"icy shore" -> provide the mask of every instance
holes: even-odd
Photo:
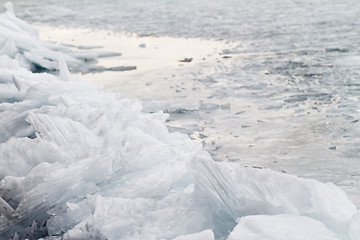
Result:
[[[244,168],[235,163],[215,162],[208,153],[202,150],[200,144],[179,133],[169,133],[164,123],[168,115],[161,112],[150,114],[142,112],[142,104],[135,100],[122,99],[114,93],[100,92],[97,86],[78,80],[71,80],[68,68],[75,70],[83,65],[82,58],[77,58],[65,48],[39,41],[35,29],[15,17],[11,9],[11,5],[7,5],[8,12],[0,15],[0,132],[0,197],[1,202],[0,235],[2,239],[44,238],[49,239],[268,239],[360,239],[360,213],[342,190],[331,183],[323,183],[263,169]],[[35,73],[40,69],[59,70],[59,76],[46,73]]]

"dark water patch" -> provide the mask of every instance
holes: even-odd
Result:
[[[182,133],[188,135],[194,134],[193,133],[193,131],[191,129],[180,127],[167,126],[167,128],[170,133],[174,133],[177,132]]]
[[[198,111],[196,110],[192,110],[181,108],[177,108],[179,109],[170,110],[166,109],[162,111],[165,113],[176,114],[185,114],[191,112]]]
[[[348,87],[360,87],[360,84],[354,83],[346,83],[344,84],[343,85],[343,86]]]
[[[31,72],[36,73],[43,73],[45,72],[50,73],[55,70],[53,69],[48,69],[38,64],[34,63],[32,63],[30,67]]]
[[[255,85],[247,85],[239,87],[239,89],[255,90],[257,90],[264,89],[266,86],[266,84],[257,84]]]
[[[200,139],[204,139],[208,137],[208,136],[200,133],[199,136]]]
[[[103,48],[103,46],[83,46],[79,45],[81,46],[76,46],[78,49],[83,50],[90,50]]]
[[[306,78],[321,77],[324,75],[321,73],[305,73],[307,74],[302,74],[301,75],[299,74],[295,76],[302,76]]]
[[[234,114],[239,115],[245,113],[245,111],[239,111],[241,112],[237,112]]]
[[[334,52],[341,53],[345,53],[349,52],[349,49],[336,47],[332,47],[334,48],[325,48],[325,52],[330,53]]]
[[[275,110],[282,109],[283,105],[267,105],[265,106],[261,106],[257,109],[262,110]]]
[[[197,81],[204,83],[217,83],[219,82],[212,77],[208,76],[208,77],[200,79],[197,79]]]
[[[302,94],[290,96],[290,97],[284,100],[284,102],[288,103],[297,102],[301,101],[300,102],[308,100],[309,98],[318,99],[329,99],[330,97],[330,95],[326,93],[312,93],[308,94]]]
[[[135,70],[138,68],[135,66],[125,66],[109,67],[109,68],[102,66],[92,66],[82,71],[82,74],[95,73],[101,73],[107,71],[121,71],[119,72],[126,71],[130,71]]]
[[[193,58],[185,58],[180,60],[179,61],[179,62],[183,62],[188,63],[192,62]]]

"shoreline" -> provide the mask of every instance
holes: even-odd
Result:
[[[196,109],[198,113],[176,114],[176,108],[166,124],[171,131],[179,131],[203,143],[204,150],[210,152],[215,160],[222,161],[233,158],[237,159],[240,152],[253,148],[247,136],[240,137],[234,133],[227,136],[228,127],[224,126],[220,129],[211,123],[213,116],[226,124],[222,119],[221,115],[230,116],[235,115],[246,107],[246,103],[239,103],[228,100],[217,102],[217,108],[213,109],[205,100],[214,101],[208,98],[211,93],[211,89],[204,89],[194,88],[194,82],[189,79],[198,77],[195,74],[203,69],[215,71],[212,67],[220,62],[225,65],[232,61],[237,60],[237,56],[226,60],[220,52],[224,49],[230,49],[232,45],[223,42],[199,39],[182,39],[167,37],[141,37],[128,33],[115,33],[105,30],[101,31],[88,29],[58,28],[42,25],[36,25],[40,35],[40,39],[44,41],[53,41],[58,43],[70,45],[77,50],[79,46],[87,51],[121,52],[121,56],[98,58],[98,65],[107,67],[126,66],[136,66],[137,70],[127,71],[107,71],[100,73],[74,74],[75,77],[79,77],[85,81],[93,82],[102,86],[103,90],[120,93],[121,97],[133,99],[142,99],[143,105],[158,105],[158,107],[150,107],[151,111],[163,110],[164,106],[172,108],[178,106],[186,111]],[[328,179],[327,175],[319,178],[314,177],[315,172],[306,172],[306,169],[297,169],[291,165],[291,161],[285,162],[282,167],[276,162],[272,164],[270,157],[266,162],[258,161],[254,152],[254,159],[246,159],[238,163],[244,166],[254,166],[262,168],[268,168],[280,172],[286,172],[290,174],[306,178],[315,179],[325,182],[323,178]],[[358,187],[346,183],[349,179],[344,178],[341,182],[345,182],[345,185],[335,184],[345,191],[356,206],[360,206],[360,197],[357,191]],[[232,143],[234,139],[241,142],[237,149],[233,149]],[[193,58],[192,62],[179,62],[186,58]],[[206,132],[198,130],[208,126]],[[250,118],[261,118],[261,116],[253,116]],[[180,45],[184,46],[180,49],[176,48]],[[215,141],[219,145],[212,145]],[[262,150],[257,154],[264,154]]]
[[[39,30],[40,40],[45,41],[50,41],[69,46],[76,50],[83,49],[87,51],[108,52],[120,53],[121,56],[98,58],[98,65],[108,68],[135,66],[137,70],[123,71],[106,71],[99,73],[93,73],[81,74],[81,78],[86,81],[95,82],[103,86],[104,90],[108,90],[121,92],[122,96],[128,98],[141,98],[157,100],[168,100],[174,97],[173,93],[166,93],[166,89],[170,92],[176,83],[170,79],[176,74],[189,74],[196,68],[207,67],[217,61],[224,60],[222,53],[223,49],[231,48],[233,44],[229,44],[222,41],[215,41],[196,38],[152,37],[140,37],[135,34],[127,33],[116,33],[104,30],[95,30],[80,28],[55,28],[51,26],[41,25],[34,25]],[[158,81],[149,81],[148,74],[152,75],[150,79],[155,79]],[[146,92],[140,92],[138,91],[146,86]]]
[[[298,88],[285,88],[282,97],[277,96],[283,84],[251,75],[255,63],[243,63],[238,56],[232,61],[224,59],[204,69],[187,56],[176,60],[178,72],[173,73],[167,57],[165,70],[159,62],[149,64],[160,68],[161,72],[148,69],[156,75],[142,74],[150,81],[157,82],[163,89],[146,89],[155,95],[167,94],[172,99],[178,97],[179,103],[149,102],[144,95],[139,99],[127,99],[115,92],[105,91],[89,81],[77,81],[68,69],[81,72],[91,70],[100,56],[120,56],[113,52],[99,53],[85,50],[99,49],[99,45],[87,46],[70,44],[63,46],[41,41],[32,26],[15,17],[11,3],[7,3],[7,13],[1,15],[4,26],[0,25],[0,37],[5,39],[0,61],[3,98],[1,106],[1,159],[0,203],[3,209],[0,214],[0,235],[6,238],[24,239],[29,238],[79,239],[98,238],[115,239],[124,238],[184,239],[238,239],[242,237],[253,239],[272,237],[276,239],[294,238],[315,239],[360,239],[359,210],[342,189],[334,184],[319,180],[329,179],[349,187],[350,161],[345,162],[341,156],[343,144],[327,134],[345,122],[328,116],[326,122],[320,121],[328,111],[310,113],[312,101],[321,100],[324,94],[299,96]],[[194,101],[201,99],[193,111],[183,104],[187,96]],[[232,146],[237,151],[224,161],[218,161],[217,154],[228,154]],[[142,94],[128,78],[120,77],[136,94]],[[170,92],[162,86],[164,81],[176,84]],[[178,129],[169,130],[169,125],[177,124],[188,133],[184,134]],[[299,172],[308,177],[318,175],[313,180],[295,176]],[[145,111],[143,104],[154,107],[158,109]],[[160,74],[173,74],[171,81]],[[343,162],[341,169],[337,169],[336,160]],[[281,170],[286,164],[293,172]],[[80,49],[85,52],[72,51],[69,47]],[[146,42],[137,46],[146,49]],[[104,74],[95,74],[102,81]],[[357,184],[355,175],[351,175],[352,181]],[[358,121],[344,121],[349,125]],[[243,72],[251,74],[244,79]],[[272,106],[265,104],[270,99]],[[270,170],[276,164],[278,169]]]

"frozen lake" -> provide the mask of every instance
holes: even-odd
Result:
[[[122,52],[123,56],[104,60],[104,65],[139,65],[146,56],[150,59],[145,65],[145,70],[130,72],[107,72],[80,76],[85,80],[102,82],[106,88],[118,91],[127,97],[143,99],[144,105],[151,109],[157,101],[160,109],[171,113],[167,123],[170,130],[183,132],[202,142],[205,149],[209,151],[215,160],[236,162],[241,165],[269,168],[307,178],[313,178],[325,182],[330,181],[344,189],[355,203],[360,206],[359,172],[360,142],[359,122],[360,116],[359,102],[360,84],[360,48],[358,39],[360,28],[360,2],[351,0],[345,1],[251,1],[239,0],[215,1],[209,0],[195,1],[130,1],[126,0],[110,1],[43,1],[14,1],[15,11],[19,17],[46,30],[50,26],[55,29],[64,28],[93,29],[85,36],[97,36],[83,39],[75,34],[70,40],[63,36],[64,42],[73,40],[74,45],[99,45],[107,49]],[[173,53],[172,64],[168,65],[156,54],[165,54],[172,49],[182,49]],[[136,33],[140,38],[128,35],[123,44],[115,42],[126,33]],[[61,33],[51,38],[50,30],[45,32],[43,38],[61,40]],[[129,46],[124,43],[133,37],[137,45]],[[190,62],[178,62],[184,58],[195,58]],[[101,33],[107,33],[101,42]],[[179,105],[180,111],[170,105]],[[178,55],[180,51],[187,55]]]

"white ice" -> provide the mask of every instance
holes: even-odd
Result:
[[[331,183],[324,183],[263,169],[246,168],[234,163],[215,162],[208,153],[202,150],[201,144],[180,133],[170,133],[164,123],[168,115],[162,112],[145,113],[139,100],[121,99],[117,94],[99,91],[97,86],[81,81],[72,80],[66,65],[77,66],[78,60],[63,52],[64,59],[46,43],[39,42],[34,29],[14,16],[9,6],[7,13],[1,15],[0,34],[2,40],[0,62],[0,90],[1,94],[0,113],[0,206],[12,207],[6,211],[0,210],[0,235],[2,239],[46,238],[45,239],[227,239],[333,239],[360,240],[360,213],[342,190]],[[31,72],[33,64],[60,70],[59,76]]]
[[[0,16],[0,30],[1,34],[0,39],[0,54],[5,55],[18,60],[22,66],[29,68],[33,71],[55,71],[59,70],[59,51],[62,51],[63,58],[69,68],[73,71],[86,71],[85,61],[94,61],[99,57],[105,57],[119,54],[112,52],[91,52],[83,51],[75,52],[66,47],[49,42],[44,43],[39,40],[39,35],[37,29],[17,18],[14,14],[12,4],[10,2],[4,6],[8,10]]]
[[[285,214],[271,216],[265,215],[248,216],[241,219],[238,224],[228,238],[228,240],[246,239],[248,240],[271,239],[277,240],[300,239],[334,240],[338,239],[335,233],[327,228],[323,223],[304,216],[297,216]]]

